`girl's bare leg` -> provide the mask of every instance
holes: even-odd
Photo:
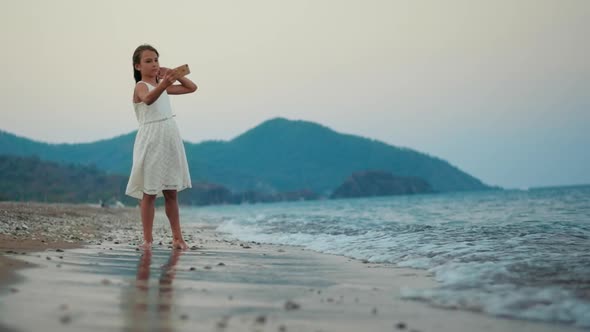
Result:
[[[165,208],[166,214],[169,220],[172,232],[173,238],[173,249],[180,249],[184,250],[189,248],[183,238],[180,225],[179,212],[177,197],[177,190],[164,190],[163,192],[165,199]]]
[[[144,193],[141,202],[141,216],[143,228],[143,232],[144,242],[141,247],[144,249],[151,249],[153,238],[152,233],[153,225],[155,210],[155,203],[156,195],[149,195]]]

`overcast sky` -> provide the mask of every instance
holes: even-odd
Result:
[[[145,42],[158,48],[162,65],[172,67],[188,62],[199,90],[194,94],[171,98],[183,139],[194,143],[211,139],[230,139],[266,120],[277,116],[318,122],[340,132],[364,136],[440,157],[488,184],[514,188],[550,185],[590,183],[590,1],[558,0],[443,1],[347,0],[153,1],[20,1],[3,1],[0,22],[1,59],[4,76],[0,83],[0,129],[46,143],[88,142],[128,133],[138,128],[131,103],[133,84],[131,58],[134,48]]]

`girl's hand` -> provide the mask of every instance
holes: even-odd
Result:
[[[160,67],[158,74],[158,79],[162,79],[168,71],[172,70],[166,67]]]
[[[162,78],[162,80],[160,84],[164,84],[167,87],[171,85],[178,79],[178,74],[174,71],[169,69],[168,68]]]

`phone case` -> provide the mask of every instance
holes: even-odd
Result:
[[[185,76],[189,74],[190,74],[190,70],[188,66],[188,64],[184,64],[186,65],[182,65],[174,69],[179,75],[181,77]]]

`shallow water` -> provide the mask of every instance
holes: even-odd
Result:
[[[192,251],[170,250],[165,244],[145,253],[136,251],[130,243],[116,245],[111,243],[61,252],[49,251],[38,254],[21,255],[17,257],[40,266],[21,270],[24,280],[11,286],[16,292],[3,290],[0,299],[0,322],[9,327],[24,331],[193,331],[197,330],[218,331],[220,327],[240,330],[240,326],[257,327],[256,316],[273,314],[284,315],[283,305],[286,300],[305,294],[311,289],[331,286],[333,282],[326,275],[317,261],[302,255],[282,253],[260,255],[256,250],[214,248]],[[304,273],[311,268],[321,272],[311,276]],[[281,290],[276,292],[268,291],[269,287]]]
[[[374,262],[385,262],[432,271],[440,284],[439,288],[428,290],[404,290],[405,298],[425,301],[441,307],[478,311],[498,316],[554,322],[590,328],[590,210],[590,185],[578,187],[548,188],[525,191],[500,191],[385,197],[380,198],[211,207],[182,210],[184,222],[197,221],[211,224],[230,238],[267,243],[295,245],[322,252],[341,255]]]

